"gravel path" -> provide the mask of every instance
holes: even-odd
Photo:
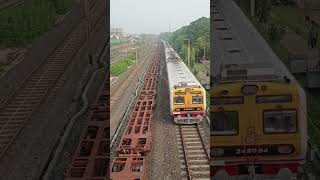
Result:
[[[152,128],[152,135],[153,139],[152,150],[148,158],[149,172],[150,179],[155,180],[173,180],[180,179],[180,166],[178,154],[178,146],[176,142],[175,131],[175,127],[169,112],[169,103],[168,84],[166,68],[165,63],[164,52],[162,52],[160,62],[161,62],[159,78],[157,89],[158,95],[157,93],[156,104],[157,104],[155,110]]]

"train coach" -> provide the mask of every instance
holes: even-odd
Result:
[[[306,99],[304,91],[283,63],[279,59],[233,0],[214,0],[211,11],[211,26],[213,30],[213,54],[211,70],[211,95],[210,134],[211,174],[215,180],[249,175],[254,176],[275,176],[279,179],[286,177],[296,178],[299,170],[305,162],[307,150],[307,120]]]
[[[205,90],[186,65],[183,61],[175,51],[167,42],[163,41],[165,52],[166,63],[168,78],[169,85],[170,103],[170,112],[172,116],[175,123],[180,124],[195,124],[200,122],[204,119],[206,111],[206,94]]]

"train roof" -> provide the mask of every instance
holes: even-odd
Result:
[[[163,41],[165,49],[166,60],[167,72],[168,74],[169,88],[180,87],[201,87],[201,85],[198,80],[197,80],[189,69],[185,64],[183,61],[175,51],[167,42]]]
[[[212,40],[213,55],[211,63],[211,78],[214,82],[227,81],[250,81],[254,80],[263,81],[281,81],[289,79],[296,83],[296,80],[286,67],[269,46],[265,40],[255,28],[246,16],[236,4],[233,0],[213,0],[211,7],[211,27],[213,28],[211,36]]]

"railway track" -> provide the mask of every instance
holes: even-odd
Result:
[[[110,113],[108,104],[110,95],[109,92],[109,82],[107,78],[106,78],[101,88],[98,96],[95,103],[91,109],[90,107],[89,117],[89,121],[87,126],[84,130],[81,137],[80,141],[76,150],[72,161],[65,177],[66,180],[73,180],[76,178],[84,178],[88,179],[99,178],[105,178],[109,176],[108,170],[109,164],[109,136],[110,132],[109,119],[109,115]]]
[[[130,88],[136,87],[131,91],[137,91],[139,88],[143,83],[142,79],[144,79],[144,77],[145,73],[151,62],[152,56],[155,52],[155,47],[152,47],[148,54],[146,54],[143,61],[141,61],[139,65],[137,65],[133,71],[120,79],[118,79],[117,85],[113,85],[111,88],[110,106],[111,114],[110,126],[111,128],[111,135],[112,141],[110,142],[114,142],[117,137],[118,132],[121,127],[122,122],[125,118],[126,117],[126,113],[131,103],[128,102],[132,101],[131,102],[137,97],[133,93],[129,93],[125,94],[126,90],[127,92],[129,87]],[[126,102],[122,102],[123,106],[121,106],[121,102],[119,101],[125,101]],[[126,95],[130,97],[125,98]]]
[[[111,64],[115,64],[116,63],[120,60],[122,59],[120,58],[124,58],[120,56],[116,58],[115,57],[112,61],[111,59]]]
[[[181,167],[181,174],[183,179],[192,180],[201,180],[210,179],[210,166],[209,164],[210,156],[206,146],[203,136],[204,132],[199,125],[177,125],[176,128],[177,142],[179,146],[179,151],[180,155],[179,155]]]
[[[70,64],[79,50],[82,46],[84,41],[85,21],[81,21],[79,25],[75,26],[68,35],[66,39],[59,47],[54,50],[42,64],[30,73],[23,81],[5,100],[0,107],[0,158],[2,158],[10,146],[13,142],[15,138],[32,115],[41,105],[47,98],[51,92],[61,86],[60,82],[62,78],[66,79],[67,77],[64,73],[70,68]],[[102,11],[97,10],[99,7],[96,2],[91,10],[92,14],[97,14]],[[97,18],[93,25],[94,26],[100,21]]]
[[[142,76],[143,85],[141,90],[137,97],[138,97],[132,112],[128,121],[128,123],[119,143],[118,146],[114,152],[118,155],[114,158],[112,160],[110,171],[111,179],[148,179],[148,175],[147,156],[150,151],[152,143],[152,134],[151,129],[153,118],[153,112],[155,107],[156,87],[158,76],[160,55],[159,57],[159,45],[154,53],[153,51],[154,56],[151,56],[152,59],[149,60],[150,64],[146,65],[148,69],[143,77]]]
[[[138,77],[140,73],[141,75],[141,69],[144,64],[145,61],[150,58],[150,55],[155,51],[154,48],[154,46],[150,52],[144,57],[143,56],[143,61],[137,63],[140,63],[131,65],[136,67],[132,67],[133,69],[128,70],[131,72],[126,72],[123,76],[117,79],[117,82],[113,83],[111,87],[111,103],[110,101],[111,107],[111,111],[113,110],[113,106],[114,107],[118,104],[118,100],[122,95],[123,97],[123,92],[132,84],[134,79],[137,79],[137,75]]]

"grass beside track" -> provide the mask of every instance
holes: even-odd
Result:
[[[112,64],[111,65],[111,70],[110,68],[111,72],[111,76],[118,76],[126,71],[127,71],[128,67],[134,63],[135,61],[135,55],[132,53],[128,53],[130,54],[126,57],[119,60],[119,62]]]
[[[129,40],[127,39],[123,39],[125,40],[121,39],[117,40],[119,39],[111,39],[110,42],[111,47],[112,46],[116,46],[121,44],[125,44],[129,43]]]
[[[73,4],[72,0],[33,0],[29,1],[25,1],[20,5],[12,7],[5,9],[0,12],[0,46],[7,47],[18,47],[25,46],[31,43],[40,36],[54,27],[57,16],[63,14],[67,13]]]

